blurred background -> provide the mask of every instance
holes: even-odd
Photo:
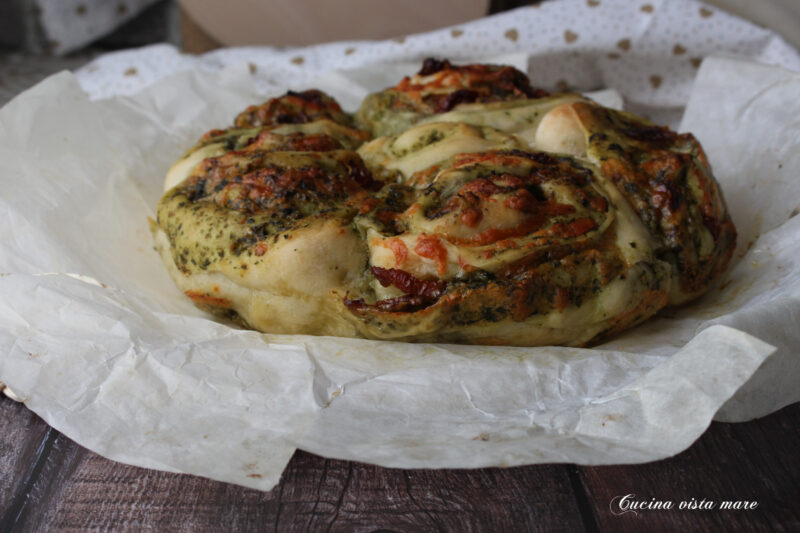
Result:
[[[486,15],[539,2],[528,0],[407,0],[400,2],[388,0],[179,0],[3,0],[0,4],[0,51],[62,57],[80,51],[92,53],[157,43],[171,43],[190,53],[200,53],[223,46],[259,45],[300,46],[339,40],[383,39],[427,31],[476,19]],[[705,0],[710,4],[774,30],[796,46],[800,46],[800,0]]]
[[[52,73],[65,69],[74,70],[106,52],[158,43],[169,43],[188,53],[201,53],[224,46],[253,45],[296,46],[346,39],[381,39],[421,32],[482,17],[494,13],[537,2],[521,0],[410,0],[401,3],[388,0],[352,0],[331,2],[327,0],[151,0],[0,0],[0,105]]]
[[[159,43],[170,43],[186,53],[200,53],[224,46],[260,45],[301,46],[337,40],[379,39],[394,38],[461,23],[495,13],[539,2],[527,0],[361,0],[73,0],[0,0],[0,104],[52,73],[64,69],[76,69],[104,52]],[[776,31],[792,44],[800,48],[800,0],[706,0],[711,4]],[[587,0],[591,6],[602,0]]]
[[[0,46],[7,50],[16,50],[33,54],[62,56],[88,47],[100,51],[165,42],[177,45],[187,52],[199,53],[223,46],[254,45],[298,46],[345,39],[380,39],[421,32],[482,17],[489,14],[533,3],[529,0],[409,0],[399,3],[388,0],[352,0],[332,2],[325,0],[238,0],[221,2],[213,0],[4,0],[0,4]]]

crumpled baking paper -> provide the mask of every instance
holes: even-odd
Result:
[[[53,76],[0,109],[0,273],[0,333],[0,379],[51,425],[84,446],[111,459],[151,468],[190,473],[266,490],[274,486],[296,447],[326,456],[398,467],[472,467],[557,462],[604,464],[652,461],[678,453],[700,436],[717,412],[724,420],[747,420],[799,400],[800,292],[800,221],[795,203],[800,196],[799,74],[723,57],[703,62],[683,122],[703,142],[742,235],[735,262],[723,282],[695,304],[667,312],[597,348],[523,348],[412,344],[321,337],[267,335],[219,324],[198,310],[173,285],[152,246],[146,218],[153,215],[166,169],[203,131],[229,122],[239,109],[262,98],[246,65],[231,66],[218,73],[191,71],[160,81],[134,96],[92,101],[69,73]],[[369,78],[361,71],[357,91],[370,86]]]

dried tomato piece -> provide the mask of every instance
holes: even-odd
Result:
[[[401,290],[407,294],[412,294],[434,299],[439,298],[444,291],[446,285],[443,281],[437,280],[421,280],[410,273],[400,269],[376,267],[374,265],[370,270],[375,277],[384,287],[393,286]]]

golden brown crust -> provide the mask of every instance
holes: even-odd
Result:
[[[448,61],[427,58],[418,74],[406,77],[395,86],[367,97],[355,116],[358,127],[373,132],[376,136],[398,133],[423,117],[449,111],[462,104],[493,102],[540,98],[549,95],[546,91],[531,86],[527,75],[512,67],[481,64],[454,66]]]
[[[383,287],[392,286],[404,293],[370,301],[370,295],[349,294],[344,303],[369,336],[392,336],[391,331],[413,331],[418,339],[444,337],[451,340],[510,343],[511,339],[486,333],[502,322],[524,323],[532,317],[563,313],[565,309],[594,305],[609,285],[622,279],[627,291],[662,305],[625,306],[619,315],[592,320],[598,329],[587,336],[568,340],[578,345],[604,332],[623,328],[652,315],[667,302],[663,279],[657,276],[642,280],[641,270],[658,270],[657,261],[632,261],[620,251],[616,231],[616,217],[594,171],[574,159],[539,152],[513,150],[461,154],[408,178],[407,183],[418,190],[414,203],[393,218],[401,231],[372,232],[369,245],[391,249],[388,262],[375,267],[375,253],[371,273]],[[426,277],[422,268],[412,266],[411,257],[432,263]],[[457,263],[459,272],[451,277],[446,274]]]
[[[371,134],[353,128],[335,101],[317,90],[290,94],[247,109],[228,130],[212,130],[174,167],[154,225],[157,246],[178,285],[197,305],[269,332],[324,334],[398,340],[530,345],[547,344],[586,345],[640,323],[668,304],[680,304],[702,293],[726,269],[737,235],[701,147],[690,134],[680,135],[624,112],[608,110],[576,95],[541,98],[545,93],[531,88],[526,76],[511,68],[475,64],[462,67],[429,60],[418,74],[364,102],[357,122],[374,131],[401,129],[403,134],[379,139],[352,151]],[[438,114],[468,101],[474,104],[467,112]],[[489,102],[483,115],[475,102]]]
[[[727,267],[736,244],[736,230],[727,211],[719,186],[713,177],[706,157],[699,143],[691,134],[678,134],[663,127],[653,125],[631,115],[577,102],[573,107],[587,130],[589,153],[595,155],[605,177],[616,185],[660,244],[657,254],[672,264],[678,272],[679,292],[672,303],[682,303],[705,291]]]
[[[404,95],[406,99],[393,101],[392,109],[410,108],[429,114],[446,112],[463,103],[482,103],[544,97],[549,94],[545,91],[531,86],[528,77],[520,71],[512,67],[477,64],[454,66],[447,60],[440,61],[429,57],[415,76],[405,78],[390,90]]]
[[[234,123],[237,128],[248,128],[256,126],[268,126],[272,125],[305,123],[326,118],[346,125],[350,123],[349,116],[344,112],[336,101],[321,91],[312,89],[300,92],[288,91],[283,97],[273,98],[258,106],[251,106],[237,116]]]

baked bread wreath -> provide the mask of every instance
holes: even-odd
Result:
[[[510,67],[483,65],[452,66],[449,62],[428,59],[418,74],[403,79],[398,85],[367,97],[353,117],[321,91],[292,92],[243,111],[228,129],[210,131],[170,169],[152,228],[157,248],[177,286],[200,307],[264,332],[327,335],[411,341],[525,345],[587,345],[641,322],[667,306],[682,304],[705,292],[726,268],[735,246],[736,232],[701,146],[690,134],[678,134],[628,113],[607,109],[578,94],[550,94],[532,87],[526,75]]]

